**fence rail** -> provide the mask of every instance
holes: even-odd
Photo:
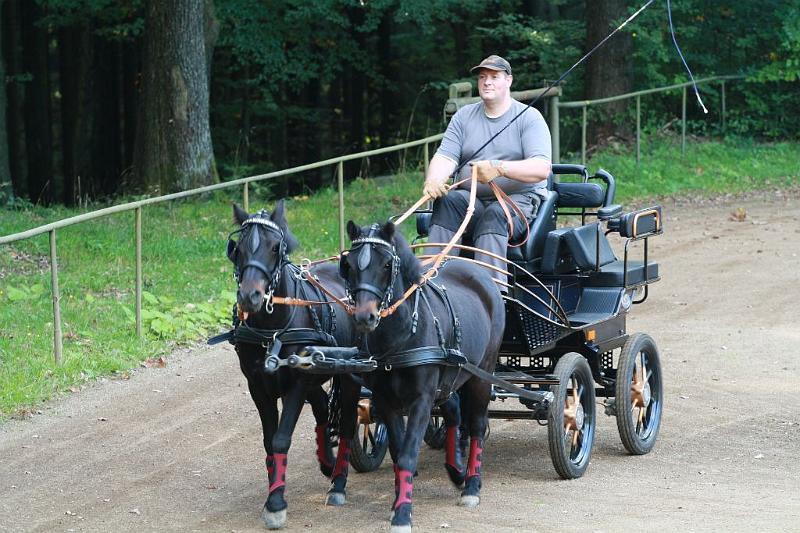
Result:
[[[122,212],[134,211],[135,267],[135,330],[137,336],[142,336],[142,208],[148,206],[228,188],[241,186],[244,208],[249,209],[249,183],[257,181],[262,181],[295,174],[328,166],[337,165],[338,212],[339,218],[339,244],[341,249],[345,247],[344,224],[344,162],[385,154],[419,146],[423,146],[423,157],[426,168],[429,161],[429,145],[443,139],[443,133],[393,146],[341,156],[313,163],[175,193],[117,205],[64,219],[24,231],[0,237],[0,245],[31,238],[45,233],[49,233],[50,253],[51,287],[54,321],[53,353],[56,364],[61,364],[63,356],[56,240],[56,230]],[[636,97],[637,109],[637,162],[639,161],[641,96],[683,88],[682,117],[682,151],[685,145],[686,117],[686,89],[691,83],[684,83],[659,88],[651,89],[595,100],[560,102],[558,98],[551,98],[549,121],[552,129],[553,161],[560,162],[559,108],[583,108],[581,160],[585,165],[587,112],[587,107]],[[725,113],[725,80],[742,79],[745,76],[720,76],[698,80],[698,84],[720,81],[722,85],[722,120],[724,129]]]
[[[692,81],[668,86],[637,91],[620,95],[592,100],[561,102],[556,103],[558,108],[582,108],[581,145],[581,163],[586,164],[586,152],[587,110],[589,106],[605,104],[632,98],[636,98],[636,153],[637,163],[640,162],[641,128],[641,97],[648,95],[682,89],[682,113],[681,154],[685,153],[686,127],[686,112],[687,88],[692,86]],[[719,82],[721,86],[721,119],[723,132],[725,127],[726,102],[725,89],[725,83],[730,80],[745,79],[744,75],[727,75],[704,78],[696,81],[698,85],[715,82]],[[560,162],[559,142],[554,141],[553,162]],[[557,128],[553,134],[556,138],[559,133]]]

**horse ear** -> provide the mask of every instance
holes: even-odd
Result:
[[[396,227],[393,222],[388,221],[381,227],[381,233],[387,242],[391,242],[393,237],[395,233]]]
[[[352,220],[348,220],[347,227],[348,235],[351,241],[355,240],[361,236],[361,230],[359,226],[355,224]]]
[[[233,205],[233,221],[239,225],[243,225],[244,221],[248,219],[250,215],[246,211],[241,208],[235,203]]]
[[[284,199],[280,199],[276,204],[275,207],[270,216],[270,220],[274,222],[282,228],[286,228],[287,224],[285,213],[285,206]]]

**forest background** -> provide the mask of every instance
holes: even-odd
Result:
[[[490,53],[504,55],[514,66],[514,89],[534,88],[554,79],[639,6],[621,0],[321,0],[0,0],[2,58],[0,92],[0,205],[77,205],[112,201],[122,195],[166,193],[420,138],[443,131],[442,109],[450,82],[472,80],[468,69]],[[797,139],[800,134],[800,6],[794,0],[674,0],[672,6],[677,38],[696,76],[743,74],[746,80],[728,85],[726,134],[765,141]],[[666,1],[655,3],[565,82],[562,100],[590,99],[686,81],[685,71],[674,49],[667,23]],[[632,107],[624,102],[592,111],[589,141],[591,147],[631,141]],[[645,132],[663,131],[680,112],[680,98],[661,94],[643,100]],[[303,194],[329,182],[329,176],[322,171],[271,183],[275,194]],[[386,174],[397,170],[397,157],[351,163],[346,177]],[[689,131],[698,137],[721,134],[719,120],[708,120],[691,100],[689,107]],[[575,149],[581,138],[577,115],[562,112],[562,150]],[[704,98],[713,115],[720,111],[719,90],[703,85]]]

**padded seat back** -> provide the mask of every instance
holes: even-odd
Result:
[[[567,231],[563,236],[569,252],[578,268],[585,271],[598,269],[602,266],[613,262],[617,259],[604,233],[601,229],[599,223],[591,223]],[[600,247],[598,256],[598,241]]]
[[[537,258],[541,257],[545,242],[546,237],[548,233],[555,229],[556,221],[556,206],[558,199],[558,194],[551,190],[549,190],[547,198],[542,200],[537,213],[530,226],[530,234],[528,239],[521,247],[508,247],[507,256],[509,260],[520,263],[527,263]]]
[[[597,208],[604,205],[605,197],[605,190],[598,183],[586,182],[556,182],[553,189],[559,194],[558,207],[575,208]]]

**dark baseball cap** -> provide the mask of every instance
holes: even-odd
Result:
[[[512,72],[510,64],[507,60],[497,55],[491,55],[486,58],[478,65],[470,69],[470,72],[473,73],[480,69],[484,68],[499,71],[505,71],[508,75],[512,75]]]

